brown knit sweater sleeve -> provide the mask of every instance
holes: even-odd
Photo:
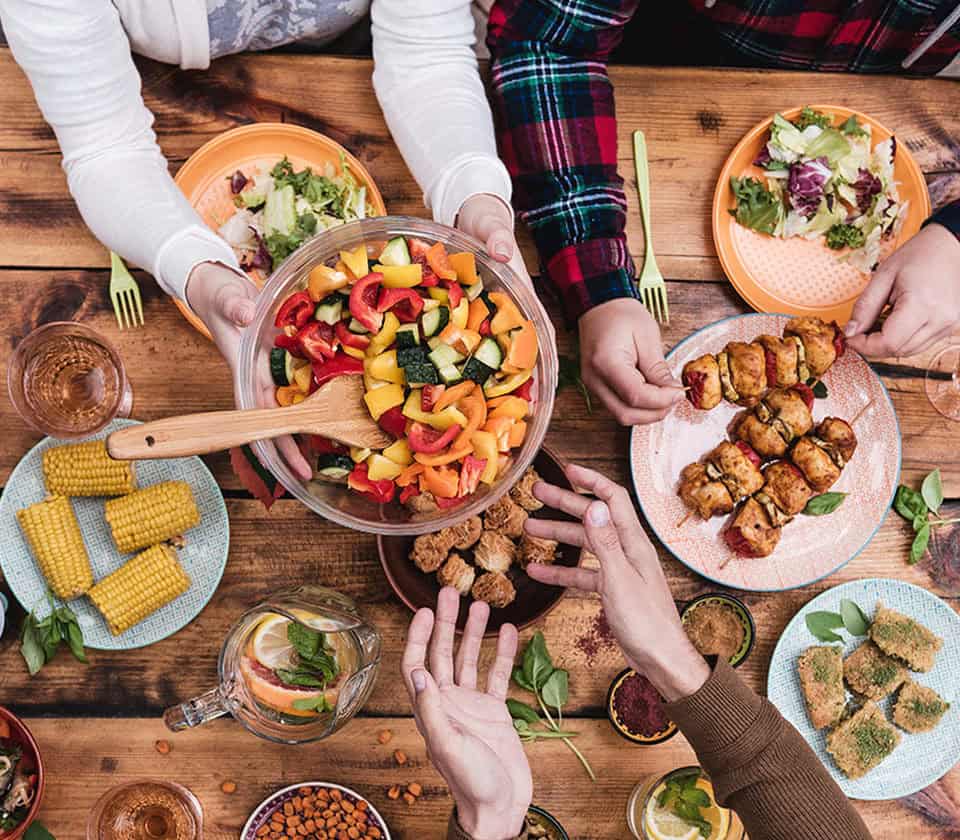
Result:
[[[706,683],[695,694],[665,706],[666,714],[675,721],[695,751],[704,770],[709,774],[719,803],[736,811],[752,840],[872,840],[865,824],[809,746],[769,701],[756,694],[738,678],[729,664],[719,661]]]

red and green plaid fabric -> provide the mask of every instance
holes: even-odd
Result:
[[[529,225],[538,247],[542,270],[558,293],[571,320],[596,304],[618,297],[637,297],[633,266],[625,241],[626,200],[616,168],[617,144],[613,93],[605,63],[622,38],[623,28],[640,6],[639,0],[498,0],[490,13],[488,42],[492,55],[493,98],[499,121],[501,154],[514,179],[514,201],[521,218]],[[901,63],[954,9],[957,3],[920,0],[719,0],[708,10],[703,0],[688,0],[697,12],[710,18],[722,40],[755,65],[808,70],[902,73]],[[945,68],[960,50],[960,21],[911,66],[910,73],[933,74]]]

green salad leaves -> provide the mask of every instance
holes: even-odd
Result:
[[[781,221],[783,213],[783,203],[781,198],[768,189],[760,180],[748,177],[741,178],[731,177],[730,185],[737,202],[736,208],[729,211],[741,225],[773,236]]]

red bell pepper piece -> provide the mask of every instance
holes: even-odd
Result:
[[[373,333],[379,332],[383,322],[383,313],[377,309],[378,297],[383,276],[375,271],[358,280],[352,287],[349,299],[349,309],[352,316]]]
[[[334,329],[328,324],[316,321],[312,321],[301,329],[296,336],[302,355],[314,362],[322,362],[333,358],[336,353]]]
[[[436,503],[440,509],[447,509],[455,507],[461,504],[465,501],[465,498],[457,496],[459,497],[448,498],[436,497]]]
[[[533,378],[531,377],[524,382],[521,386],[514,390],[513,394],[518,397],[526,400],[529,402],[531,398],[533,383]]]
[[[317,455],[334,453],[339,454],[348,454],[348,448],[328,438],[318,435],[309,435],[307,441],[312,454]]]
[[[403,488],[399,496],[400,503],[405,504],[409,499],[421,494],[418,485],[414,482]]]
[[[777,362],[776,355],[770,349],[764,348],[765,356],[765,364],[766,376],[769,387],[774,387],[777,383]]]
[[[404,437],[406,433],[406,417],[403,415],[401,406],[395,406],[384,412],[377,421],[379,426],[389,434],[398,439]]]
[[[791,388],[799,394],[804,401],[808,409],[812,411],[815,398],[815,396],[811,387],[805,383],[797,383]]]
[[[478,331],[481,336],[487,337],[491,335],[490,318],[485,318],[479,325]]]
[[[705,387],[706,375],[703,371],[691,371],[683,374],[683,383],[688,387],[687,398],[693,406],[695,408],[699,409],[702,403],[702,399]]]
[[[313,315],[316,306],[306,291],[301,291],[290,296],[281,306],[275,318],[275,326],[281,328],[288,326],[295,326],[298,330],[305,325]]]
[[[408,248],[412,261],[426,264],[426,254],[431,246],[426,242],[420,239],[413,237],[407,237]]]
[[[755,467],[759,468],[761,464],[761,460],[759,456],[749,444],[743,441],[737,441],[735,445],[754,465]]]
[[[833,343],[838,360],[843,355],[846,349],[846,338],[842,330],[835,320],[832,325],[833,325],[835,332]]]
[[[313,377],[319,387],[327,381],[341,375],[359,375],[363,373],[363,361],[347,355],[340,350],[331,359],[324,361],[316,361],[312,362]]]
[[[457,281],[443,280],[440,283],[447,289],[449,301],[450,310],[455,309],[463,298],[464,294],[462,287]]]
[[[340,321],[336,323],[335,332],[336,337],[342,345],[359,349],[365,349],[370,343],[370,335],[361,335],[353,333],[349,330],[345,321]]]
[[[476,491],[481,475],[486,467],[487,459],[481,459],[471,455],[467,455],[463,460],[460,474],[458,490],[458,497],[462,498],[470,495]]]
[[[422,271],[420,286],[425,287],[434,287],[438,286],[440,282],[438,277],[434,273],[428,266],[424,264]]]
[[[729,549],[738,556],[747,557],[751,557],[756,556],[755,551],[743,534],[742,529],[738,526],[732,526],[723,532],[723,538]]]
[[[290,336],[282,332],[276,335],[274,339],[274,345],[287,351],[297,357],[303,358],[296,335]]]
[[[425,454],[435,454],[440,452],[452,443],[463,429],[457,423],[442,432],[420,422],[414,422],[407,436],[408,442],[412,451]]]
[[[381,313],[392,310],[399,320],[403,323],[411,323],[416,321],[424,306],[423,298],[412,289],[406,288],[382,288],[379,293],[377,311]]]
[[[421,394],[421,409],[425,412],[431,412],[439,399],[446,389],[446,385],[424,385]]]
[[[358,463],[348,476],[347,482],[349,487],[377,504],[386,504],[393,500],[396,489],[395,483],[389,479],[383,479],[375,481],[371,481],[368,476],[368,466],[364,463]]]

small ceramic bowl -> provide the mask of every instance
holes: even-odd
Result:
[[[744,603],[734,596],[720,592],[712,592],[696,597],[685,605],[681,612],[681,622],[686,626],[697,609],[708,604],[721,605],[730,609],[737,618],[744,630],[744,639],[737,651],[731,656],[729,661],[732,666],[736,667],[743,663],[753,648],[756,635],[755,625],[752,615]]]
[[[569,836],[565,830],[554,816],[544,809],[535,805],[531,805],[528,810],[528,816],[535,815],[548,824],[557,833],[557,840],[569,840]]]
[[[0,830],[0,839],[5,840],[17,840],[22,837],[30,825],[36,819],[43,797],[45,780],[44,767],[38,746],[32,734],[23,721],[3,706],[0,706],[0,721],[10,732],[10,740],[17,743],[23,750],[23,760],[30,762],[26,767],[33,766],[37,777],[34,797],[31,805],[22,823],[15,828],[8,831]]]
[[[416,567],[409,557],[415,538],[411,536],[382,536],[378,537],[379,557],[387,578],[396,595],[413,611],[426,607],[435,608],[440,587],[435,574],[426,574]],[[529,578],[523,570],[515,565],[508,574],[516,589],[516,599],[505,608],[491,610],[486,636],[495,635],[503,623],[511,623],[521,629],[539,620],[557,605],[565,593],[563,588],[544,585]],[[564,474],[562,462],[546,448],[541,448],[531,464],[544,481],[568,489],[572,489]],[[562,543],[558,546],[555,564],[575,568],[581,562],[581,548]],[[554,509],[544,507],[531,513],[530,517],[574,521],[572,517]],[[458,631],[462,630],[467,618],[467,609],[464,605],[459,612],[457,625]],[[469,557],[469,551],[461,553]]]
[[[645,745],[659,744],[671,738],[679,731],[677,725],[672,721],[668,721],[666,727],[654,733],[647,735],[630,730],[621,719],[615,708],[614,701],[617,693],[628,678],[633,677],[646,681],[645,677],[639,674],[632,669],[628,668],[618,674],[614,679],[608,691],[606,702],[606,709],[608,718],[615,731],[624,738],[634,744]]]
[[[299,795],[302,788],[322,788],[339,790],[345,798],[355,805],[359,802],[364,802],[372,824],[380,830],[384,840],[391,840],[391,835],[386,822],[368,799],[350,788],[333,783],[321,781],[306,781],[277,790],[264,799],[253,811],[241,831],[240,840],[258,840],[258,831],[270,822],[270,816],[282,808],[285,803]]]

